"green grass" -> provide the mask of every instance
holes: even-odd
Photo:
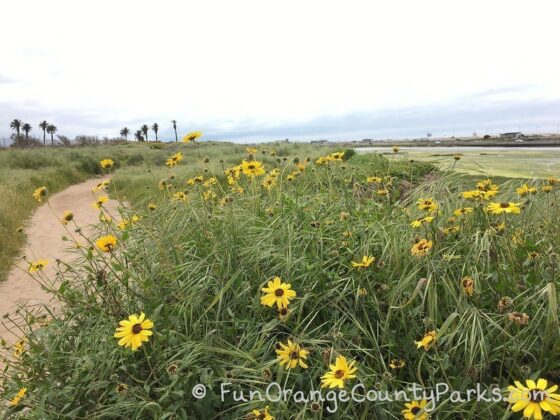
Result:
[[[244,192],[232,191],[222,169],[248,158],[243,146],[173,145],[150,163],[118,169],[110,192],[132,206],[121,211],[124,219],[140,218],[123,230],[111,224],[100,225],[90,239],[68,228],[69,243],[88,244],[74,251],[79,260],[72,266],[60,265],[63,283],[54,287],[39,273],[38,278],[65,303],[62,315],[49,315],[45,326],[29,309],[10,321],[27,339],[24,356],[10,361],[0,396],[10,400],[21,387],[28,387],[27,397],[9,415],[27,406],[27,415],[36,418],[244,418],[252,410],[267,407],[276,418],[400,419],[403,402],[339,403],[336,416],[328,416],[325,402],[314,412],[310,403],[235,401],[230,393],[224,402],[219,401],[220,383],[229,382],[236,391],[264,390],[272,380],[294,391],[319,390],[321,377],[338,354],[358,363],[357,379],[347,382],[347,390],[360,381],[369,390],[404,390],[414,382],[429,387],[442,382],[459,391],[494,384],[504,390],[515,380],[542,377],[559,384],[560,376],[557,290],[559,233],[558,184],[552,192],[517,198],[518,180],[501,181],[497,200],[521,202],[521,215],[490,216],[481,205],[460,200],[460,191],[475,188],[473,179],[456,173],[441,173],[428,164],[370,154],[327,165],[314,165],[315,158],[335,150],[288,146],[272,158],[269,151],[280,146],[260,145],[257,158],[280,173],[271,191],[261,188],[262,176],[254,180],[242,175],[236,183]],[[439,401],[435,415],[440,419],[484,419],[508,417],[508,403]],[[143,311],[154,322],[153,335],[136,353],[118,346],[113,334],[120,320]],[[277,275],[298,292],[285,319],[279,319],[276,309],[261,305],[262,288]],[[308,369],[285,370],[276,363],[275,345],[289,339],[309,349]],[[440,204],[433,222],[417,230],[409,222],[425,214],[416,207],[417,199],[432,197]],[[111,255],[95,249],[94,240],[105,233],[117,237],[117,248]],[[434,247],[423,257],[412,256],[411,247],[420,238],[432,239]],[[437,330],[437,343],[425,351],[414,344],[428,331]],[[162,159],[181,149],[185,158],[176,168],[164,168]],[[507,317],[512,310],[529,314],[528,326],[517,325]],[[188,185],[187,180],[198,175],[218,180],[214,186]],[[312,160],[292,182],[287,176],[297,170],[293,157]],[[195,400],[190,389],[199,382],[208,388],[205,399]],[[351,267],[366,254],[377,258],[366,270]],[[461,285],[465,275],[474,279],[474,295],[468,296]],[[455,208],[473,206],[473,212],[451,222]],[[400,371],[388,367],[393,357],[407,363]],[[173,198],[176,192],[188,192],[186,203]],[[499,300],[511,296],[512,305],[498,308]],[[373,176],[384,178],[381,186],[366,181]],[[444,234],[449,225],[461,228],[457,234]],[[116,393],[118,384],[127,384],[127,393]],[[210,189],[217,197],[203,199]],[[168,188],[157,187],[166,178]],[[375,193],[387,188],[388,196]],[[496,227],[505,220],[505,231]]]

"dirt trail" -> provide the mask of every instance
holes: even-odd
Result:
[[[26,246],[21,255],[26,256],[29,261],[40,259],[45,259],[50,262],[43,271],[48,278],[53,278],[56,274],[56,258],[69,262],[73,258],[66,253],[72,243],[62,241],[62,236],[68,235],[60,221],[65,210],[69,210],[73,213],[76,224],[83,229],[86,236],[88,235],[88,226],[98,222],[99,211],[91,206],[93,202],[92,189],[107,177],[93,179],[71,186],[64,190],[49,197],[49,205],[42,205],[34,212],[25,231],[28,241]],[[52,305],[51,297],[27,272],[28,263],[20,258],[9,274],[6,281],[0,283],[0,318],[9,313],[13,313],[18,306],[26,302],[33,304],[40,304],[47,303]],[[5,319],[0,319],[0,337],[10,344],[15,343],[19,337],[9,331],[2,323]],[[110,200],[103,205],[111,214],[116,215],[117,201]]]

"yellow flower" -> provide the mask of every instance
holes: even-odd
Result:
[[[464,207],[454,211],[454,215],[458,217],[463,216],[467,214],[472,213],[474,210],[474,208],[470,207]]]
[[[188,179],[187,182],[188,185],[193,185],[203,183],[204,179],[203,176],[196,176],[196,177]]]
[[[245,175],[251,178],[265,174],[265,170],[262,163],[258,161],[247,161],[243,160],[241,165],[242,171]]]
[[[18,358],[22,356],[25,351],[25,339],[20,339],[14,346],[14,350],[13,357]]]
[[[404,360],[400,359],[392,359],[389,365],[392,369],[399,369],[403,368],[406,364],[406,363]]]
[[[99,220],[104,223],[110,223],[112,222],[112,218],[109,216],[102,213],[101,213],[99,217]]]
[[[438,207],[437,203],[433,198],[429,198],[425,199],[424,198],[420,198],[417,202],[418,209],[426,211],[429,213],[433,213],[437,211]]]
[[[357,268],[366,268],[370,266],[375,260],[375,258],[376,257],[364,255],[361,262],[358,262],[352,261],[352,267]]]
[[[106,196],[99,196],[96,201],[92,206],[95,208],[100,209],[103,207],[104,203],[108,201],[108,197]]]
[[[427,217],[420,218],[415,220],[410,223],[411,227],[416,228],[417,228],[423,225],[423,224],[427,224],[431,223],[434,219],[434,217],[430,216],[425,216]]]
[[[173,199],[177,201],[186,202],[187,200],[187,195],[185,192],[179,191],[181,192],[174,193],[173,198]]]
[[[143,342],[148,342],[149,338],[152,334],[153,323],[150,319],[145,319],[145,314],[141,313],[139,317],[134,314],[129,316],[127,320],[123,320],[119,322],[120,326],[116,329],[115,338],[121,338],[118,342],[118,346],[130,347],[132,351],[136,351],[140,346],[141,348]]]
[[[546,185],[541,187],[541,191],[548,193],[552,191],[553,190],[553,186],[551,185]]]
[[[399,146],[393,146],[392,149],[395,154],[399,152],[400,148]]]
[[[366,182],[369,183],[382,183],[382,178],[380,177],[374,176],[376,177],[367,177]]]
[[[268,282],[267,287],[260,289],[266,294],[261,297],[261,304],[271,307],[275,304],[280,308],[286,308],[290,302],[289,301],[295,297],[297,293],[293,290],[289,290],[291,289],[291,284],[283,283],[280,277],[274,277],[274,279]]]
[[[521,197],[522,197],[528,194],[535,194],[537,193],[537,189],[534,187],[530,187],[526,184],[523,184],[522,186],[516,189],[517,194]]]
[[[340,161],[343,159],[345,152],[336,152],[334,153],[333,153],[328,157],[332,158],[330,159],[336,161]]]
[[[403,415],[405,420],[429,420],[429,415],[424,411],[428,403],[427,399],[424,399],[420,401],[413,401],[409,403],[405,403],[405,408],[401,412]]]
[[[29,267],[28,270],[31,273],[43,270],[48,264],[48,260],[44,259],[41,259],[34,262],[31,262]]]
[[[61,222],[64,224],[62,225],[67,225],[67,223],[73,220],[74,216],[72,212],[68,210],[64,212]]]
[[[466,276],[462,278],[461,283],[463,289],[466,295],[470,297],[474,294],[474,282],[471,276]]]
[[[171,157],[167,159],[165,164],[170,168],[174,167],[175,166],[181,161],[183,160],[183,157],[181,152],[177,152],[177,153],[171,156]]]
[[[106,235],[108,236],[103,236],[99,238],[96,242],[96,246],[101,250],[105,252],[109,252],[113,251],[117,243],[117,238],[111,235]]]
[[[421,240],[414,244],[411,249],[411,254],[416,257],[423,256],[429,253],[430,249],[432,248],[433,244],[431,240],[421,239]]]
[[[436,334],[435,330],[432,330],[424,335],[424,336],[420,341],[416,341],[417,348],[423,347],[425,349],[423,350],[428,350],[436,341]]]
[[[102,182],[97,184],[92,190],[93,193],[103,190],[109,185],[109,181],[106,180]]]
[[[117,227],[122,230],[124,230],[128,228],[131,224],[132,223],[128,220],[124,219],[116,225],[118,226]]]
[[[164,190],[164,189],[168,188],[168,181],[165,179],[161,179],[163,180],[160,180],[158,185],[160,190]]]
[[[524,418],[534,419],[539,420],[543,418],[543,411],[556,416],[560,414],[560,394],[555,393],[559,386],[553,385],[547,389],[548,383],[546,379],[541,378],[536,381],[530,379],[526,380],[526,387],[520,381],[514,381],[515,386],[508,386],[509,394],[507,401],[513,404],[511,408],[513,412],[518,412],[523,410],[523,414]]]
[[[48,193],[48,191],[46,187],[39,187],[41,188],[37,188],[33,193],[33,197],[39,202],[42,202],[42,199],[46,197]]]
[[[477,200],[479,201],[484,200],[488,200],[496,195],[497,191],[490,191],[474,190],[470,190],[472,191],[467,191],[462,193],[462,197],[465,199]]]
[[[112,159],[104,159],[100,161],[100,163],[101,167],[105,169],[107,168],[111,168],[114,164],[114,163]]]
[[[262,187],[268,190],[271,190],[276,184],[276,177],[272,177],[274,176],[267,175],[264,179],[262,183]]]
[[[494,192],[494,193],[498,192],[499,188],[496,184],[493,184],[491,179],[488,179],[481,181],[476,184],[477,190],[487,192]]]
[[[389,194],[389,190],[385,188],[381,188],[377,190],[376,193],[377,194],[381,196],[385,196]]]
[[[452,226],[444,228],[443,227],[442,231],[444,235],[448,235],[454,233],[456,233],[460,231],[460,227],[458,226]]]
[[[356,378],[357,366],[356,368],[354,360],[349,363],[344,356],[337,356],[335,363],[329,366],[330,370],[321,377],[321,387],[324,388],[337,388],[343,389],[345,386],[345,381]]]
[[[246,152],[249,154],[254,155],[257,153],[257,149],[255,148],[246,148]]]
[[[27,388],[23,387],[25,388],[21,388],[16,395],[10,402],[10,406],[12,406],[13,407],[18,405],[24,397],[27,391]]]
[[[203,199],[206,201],[215,200],[213,199],[217,198],[217,194],[212,190],[205,190],[207,191],[203,191]]]
[[[498,214],[506,213],[519,214],[521,210],[519,203],[507,202],[501,203],[491,203],[487,206],[486,210],[491,214],[497,215]]]
[[[253,417],[249,417],[252,419],[259,420],[274,420],[274,418],[268,411],[269,407],[267,405],[264,410],[253,410],[251,414],[252,414]]]
[[[188,143],[197,139],[202,136],[203,133],[200,131],[195,131],[185,135],[182,140],[184,143]]]
[[[455,161],[459,161],[462,157],[462,155],[460,154],[454,154],[453,157]]]
[[[156,209],[157,208],[156,204],[155,204],[151,202],[148,205],[148,209],[152,211]]]
[[[305,362],[309,353],[309,351],[301,348],[299,344],[292,343],[289,339],[287,345],[282,343],[278,343],[281,348],[276,350],[277,356],[277,360],[281,367],[285,365],[287,369],[292,369],[299,366],[307,370],[308,366]]]

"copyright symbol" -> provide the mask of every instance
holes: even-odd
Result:
[[[197,399],[201,399],[205,397],[206,395],[207,390],[205,385],[201,384],[196,384],[192,389],[192,393],[193,397]]]

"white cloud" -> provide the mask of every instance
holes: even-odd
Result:
[[[440,105],[486,91],[497,92],[479,100],[505,103],[560,99],[556,25],[560,4],[554,1],[406,1],[384,2],[360,1],[162,1],[100,1],[92,2],[27,0],[0,3],[0,15],[9,17],[0,27],[0,47],[0,101],[14,112],[0,115],[0,135],[6,133],[9,120],[19,117],[37,124],[43,115],[56,122],[57,114],[71,115],[74,111],[77,119],[66,127],[58,124],[61,133],[76,134],[80,132],[116,135],[122,126],[157,121],[165,128],[170,119],[178,119],[181,128],[235,133],[237,127],[292,126],[324,118],[391,109]]]

